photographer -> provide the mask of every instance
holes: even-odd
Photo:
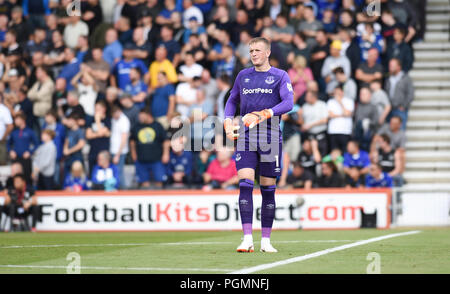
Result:
[[[24,174],[16,174],[13,178],[13,187],[9,189],[5,199],[4,207],[4,211],[9,217],[10,215],[11,223],[10,229],[12,230],[15,224],[15,220],[20,217],[26,219],[31,213],[32,217],[32,225],[30,226],[26,222],[26,228],[31,228],[31,231],[36,231],[36,223],[38,218],[39,210],[37,204],[37,199],[34,195],[34,191],[32,187],[26,183],[26,180]]]

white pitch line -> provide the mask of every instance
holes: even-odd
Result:
[[[98,244],[58,244],[24,245],[19,245],[1,246],[0,249],[11,249],[34,248],[48,248],[71,247],[115,247],[138,246],[173,246],[196,245],[214,245],[233,244],[236,242],[173,242],[171,243],[120,243]],[[334,243],[356,241],[354,240],[294,240],[290,241],[271,241],[274,243]],[[256,239],[255,242],[259,242]]]
[[[377,237],[348,244],[315,252],[310,254],[305,255],[291,258],[271,263],[263,264],[256,266],[235,271],[229,272],[229,274],[248,274],[264,270],[270,269],[276,267],[285,265],[310,259],[321,256],[331,253],[355,247],[375,242],[392,238],[410,235],[416,234],[421,231],[410,231],[408,232],[398,233]]]
[[[218,272],[225,272],[234,271],[231,269],[225,269],[203,268],[167,268],[145,267],[112,267],[90,266],[80,266],[79,269],[82,270],[118,270],[123,271],[121,270],[132,271],[195,271]],[[19,268],[40,269],[67,269],[67,266],[39,265],[0,265],[0,268]]]

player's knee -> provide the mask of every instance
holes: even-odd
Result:
[[[239,188],[242,189],[253,189],[254,185],[254,181],[253,181],[249,179],[242,179],[240,180],[239,181]]]

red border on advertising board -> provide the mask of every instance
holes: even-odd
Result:
[[[36,194],[39,198],[44,197],[77,196],[81,197],[100,196],[148,196],[148,197],[165,195],[180,196],[206,196],[217,195],[236,196],[240,190],[214,190],[210,191],[194,190],[127,190],[125,191],[108,192],[100,191],[87,191],[79,192],[57,191],[37,191]],[[387,199],[386,216],[387,214],[386,226],[378,229],[390,229],[391,214],[390,210],[392,199],[392,190],[387,188],[332,188],[307,190],[303,189],[277,190],[276,194],[291,194],[295,193],[302,194],[325,194],[329,193],[346,195],[347,194],[366,193],[370,194],[383,193],[387,194]],[[58,230],[54,231],[38,230],[40,232],[52,232],[56,233],[69,232],[73,233],[82,232],[163,232],[184,232],[188,231],[197,232],[208,232],[228,231],[226,230],[177,230],[96,230],[92,231],[86,230]],[[301,230],[355,230],[360,228],[309,228]],[[298,230],[296,229],[280,229],[280,231]],[[1,192],[0,197],[4,197],[5,192]],[[255,193],[259,192],[256,188]],[[231,231],[240,231],[238,230],[228,230]]]

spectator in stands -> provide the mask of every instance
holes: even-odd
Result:
[[[329,136],[330,144],[329,146],[331,150],[337,148],[344,151],[351,136],[353,128],[353,124],[352,120],[354,109],[354,102],[349,98],[345,97],[342,86],[338,85],[334,91],[334,97],[327,102],[328,114],[329,119],[328,122],[328,132]]]
[[[0,165],[5,165],[6,163],[7,158],[8,154],[7,149],[7,140],[9,135],[13,130],[14,129],[13,120],[10,110],[3,103],[3,98],[1,94],[0,95],[0,150]]]
[[[392,107],[390,116],[397,116],[401,117],[402,123],[402,129],[405,131],[408,117],[408,111],[411,104],[414,98],[415,92],[413,82],[411,78],[407,73],[402,70],[402,66],[400,60],[393,58],[389,63],[389,77],[385,83],[385,91],[388,93]]]
[[[126,115],[123,112],[120,107],[114,106],[111,110],[112,119],[110,141],[110,151],[112,158],[112,163],[118,167],[119,174],[120,178],[119,184],[119,188],[123,188],[125,183],[124,178],[124,172],[125,158],[129,151],[128,142],[130,131],[130,122]]]
[[[317,43],[319,43],[316,38],[318,31],[322,30],[323,29],[323,25],[320,21],[316,19],[316,16],[314,12],[314,8],[310,5],[305,5],[303,12],[303,21],[301,21],[297,29],[299,31],[303,33],[307,38],[307,42],[309,46],[315,46],[317,41]],[[326,33],[325,30],[324,33]]]
[[[373,138],[370,151],[371,151],[371,158],[377,158],[378,156],[377,151],[380,145],[381,135],[386,134],[390,139],[390,143],[395,152],[399,154],[400,162],[400,168],[403,172],[405,165],[405,156],[406,140],[406,136],[405,131],[401,129],[402,123],[401,117],[395,116],[391,118],[390,122],[379,129],[377,133]]]
[[[315,79],[319,84],[320,92],[325,92],[326,84],[321,74],[325,59],[327,58],[330,52],[330,48],[326,34],[326,32],[320,29],[316,34],[316,42],[311,52],[310,67],[313,73]]]
[[[100,47],[92,47],[92,59],[85,63],[80,66],[81,71],[84,71],[91,75],[96,83],[98,92],[100,97],[104,97],[106,91],[108,79],[110,72],[110,65],[105,61],[103,51]]]
[[[365,177],[369,171],[370,159],[368,153],[365,151],[360,149],[359,144],[356,140],[350,140],[347,145],[347,151],[344,155],[343,168],[346,178],[345,179],[347,187],[356,187],[363,186]]]
[[[288,74],[291,80],[292,85],[294,90],[294,101],[296,101],[306,92],[307,88],[307,83],[314,79],[311,69],[307,67],[307,61],[303,55],[299,55],[295,57],[292,68],[288,70]]]
[[[64,31],[64,41],[66,46],[73,49],[76,47],[78,40],[79,36],[88,36],[89,34],[89,28],[87,24],[80,19],[82,18],[78,15],[81,15],[81,11],[74,11],[69,17],[69,23],[65,26]]]
[[[194,17],[200,25],[202,25],[204,21],[203,14],[200,9],[196,6],[197,3],[194,4],[192,0],[183,0],[183,11],[184,9],[183,16],[183,24],[185,28],[189,28],[189,21]]]
[[[386,68],[390,67],[390,63],[392,59],[398,59],[400,63],[402,70],[406,73],[410,71],[413,65],[414,57],[411,46],[405,42],[406,31],[403,27],[399,26],[395,28],[393,37],[395,41],[390,43],[386,50],[386,55],[384,59],[385,64]]]
[[[82,2],[81,8],[82,14],[82,19],[88,26],[90,34],[92,34],[98,26],[102,23],[103,19],[103,13],[100,5],[100,1],[98,0],[87,0],[89,1]]]
[[[319,177],[317,181],[318,187],[323,188],[337,188],[342,187],[344,186],[344,182],[335,165],[332,161],[330,161],[321,164],[322,175]]]
[[[202,39],[206,39],[207,35],[205,27],[200,24],[197,17],[193,16],[188,19],[188,23],[185,30],[183,34],[183,44],[189,43],[189,39],[192,34],[196,34],[197,35]]]
[[[104,150],[99,153],[98,156],[97,165],[94,166],[91,179],[92,183],[92,189],[97,190],[114,191],[120,188],[120,178],[119,171],[118,167],[110,161],[110,155],[108,151]]]
[[[31,158],[34,152],[39,145],[39,141],[35,134],[31,129],[26,126],[26,118],[24,114],[20,113],[15,116],[14,120],[15,128],[11,133],[8,140],[7,145],[7,149],[9,153],[9,156],[12,161],[17,161],[21,163],[23,167],[24,174],[28,182],[31,177],[32,169],[32,163]]]
[[[204,92],[200,89],[201,83],[201,77],[194,77],[191,82],[187,83],[181,83],[177,85],[176,92],[176,111],[181,114],[181,115],[184,120],[188,119],[191,115],[191,106],[198,103],[203,100]]]
[[[88,185],[88,179],[85,174],[82,162],[78,160],[73,162],[70,171],[70,173],[65,176],[63,187],[64,190],[74,192],[79,192],[89,190]]]
[[[125,88],[124,92],[130,94],[135,105],[139,110],[145,107],[147,99],[147,94],[148,88],[143,79],[143,74],[138,66],[130,69],[129,78],[130,76],[130,82]]]
[[[110,146],[111,124],[111,120],[109,116],[107,116],[107,106],[105,101],[100,100],[95,103],[95,110],[93,119],[91,123],[87,125],[86,134],[86,138],[90,147],[88,157],[89,171],[90,176],[97,161],[98,155],[101,151],[108,151]]]
[[[158,48],[160,46],[164,46],[167,50],[167,59],[170,60],[175,68],[178,67],[179,64],[181,60],[180,57],[181,48],[178,42],[177,42],[173,39],[174,35],[174,33],[173,28],[167,25],[163,25],[160,31],[160,37],[161,41],[157,44]]]
[[[401,161],[402,161],[400,152],[394,150],[391,145],[391,141],[388,135],[382,134],[379,141],[379,147],[377,153],[379,158],[374,158],[374,162],[381,166],[382,171],[389,174],[393,181],[395,187],[401,187],[404,181],[402,175],[402,166]]]
[[[222,56],[223,57],[218,60],[217,59],[217,64],[216,77],[217,77],[224,74],[229,76],[232,77],[235,71],[236,63],[236,59],[232,47],[228,45],[224,45],[222,49]]]
[[[171,147],[170,160],[167,166],[167,172],[168,180],[167,184],[174,188],[190,187],[192,180],[192,176],[193,156],[191,152],[185,150],[185,146],[188,140],[188,138],[184,136],[181,136],[176,138],[172,138],[171,143]]]
[[[295,188],[302,188],[308,190],[312,188],[315,180],[314,174],[313,174],[308,170],[303,167],[299,162],[294,162],[293,165],[292,173],[288,175],[285,184],[280,180],[279,185],[279,187],[284,188],[292,189]]]
[[[387,173],[382,171],[381,165],[377,164],[372,164],[369,169],[369,173],[366,177],[365,182],[365,186],[368,188],[390,188],[393,186],[393,182],[391,176]]]
[[[206,60],[207,54],[207,48],[210,48],[209,47],[206,34],[204,35],[198,36],[200,35],[194,33],[189,36],[189,40],[188,41],[182,48],[181,54],[182,56],[183,61],[184,60],[183,55],[187,52],[192,52],[193,55],[196,62],[204,67],[208,65],[208,61]],[[248,48],[245,49],[248,51]],[[204,38],[201,37],[203,36]]]
[[[95,110],[95,102],[97,98],[98,94],[98,90],[97,85],[94,79],[88,72],[84,66],[73,78],[71,81],[71,83],[74,88],[79,94],[78,100],[84,111],[86,116],[87,123],[89,123],[93,118]]]
[[[302,166],[304,168],[314,175],[317,175],[317,168],[320,163],[322,159],[322,157],[318,148],[318,144],[317,140],[308,138],[304,140],[303,139],[302,149],[297,160]]]
[[[293,64],[294,60],[297,56],[303,56],[307,61],[310,60],[312,46],[309,46],[306,42],[306,37],[300,32],[296,32],[293,37],[293,50],[287,54],[287,61],[289,64]]]
[[[220,148],[219,150],[216,150],[217,157],[210,163],[206,171],[203,175],[203,179],[206,186],[205,188],[214,189],[236,189],[239,181],[237,174],[235,161],[231,158],[232,156],[232,152],[224,148]]]
[[[120,43],[124,46],[128,44],[133,42],[133,31],[131,26],[131,22],[130,18],[127,17],[122,15],[119,19],[115,24],[114,26],[116,30],[117,30],[119,35],[118,39]]]
[[[173,64],[167,57],[167,49],[163,46],[158,46],[155,52],[155,61],[152,62],[149,69],[149,83],[152,90],[156,89],[159,86],[158,81],[158,73],[162,71],[165,73],[170,83],[178,83],[177,74],[175,68]]]
[[[377,107],[371,102],[372,94],[369,88],[364,87],[360,89],[359,103],[357,105],[354,118],[354,135],[355,139],[359,142],[361,148],[366,151],[369,151],[372,138],[375,134],[378,128],[378,124],[379,120]]]
[[[347,76],[342,67],[338,67],[333,70],[333,73],[336,77],[337,82],[343,86],[344,96],[356,101],[357,91],[357,85],[356,83],[351,77]]]
[[[72,87],[71,81],[76,74],[80,71],[80,61],[76,58],[75,51],[74,49],[68,47],[64,49],[65,60],[66,64],[64,66],[61,70],[60,75],[59,73],[58,79],[63,78],[61,79],[65,79],[66,83],[66,87],[67,91],[69,91],[73,90],[73,85]]]
[[[352,30],[343,28],[339,30],[338,37],[340,41],[341,39],[342,45],[341,55],[342,54],[344,54],[349,59],[351,66],[352,70],[352,74],[351,77],[355,77],[355,72],[359,65],[361,60],[361,56],[360,49],[359,45],[352,35]]]
[[[44,64],[52,68],[53,76],[58,77],[64,65],[65,59],[65,49],[66,47],[64,43],[62,33],[58,30],[54,30],[51,35],[51,41],[45,53],[44,60]]]
[[[67,94],[67,103],[62,105],[63,106],[58,109],[59,113],[59,116],[63,118],[62,119],[61,121],[66,127],[70,128],[67,124],[67,119],[70,115],[75,114],[77,118],[77,121],[78,125],[84,127],[85,123],[85,112],[83,106],[79,103],[78,92],[76,91],[69,91]]]
[[[174,85],[170,84],[165,73],[161,71],[158,75],[158,86],[153,93],[151,105],[151,113],[155,120],[159,122],[163,127],[166,131],[168,129],[170,120],[173,116],[174,111],[175,107],[175,90]]]
[[[120,106],[122,110],[122,111],[129,120],[130,124],[130,130],[132,130],[137,124],[139,120],[138,117],[140,109],[139,108],[134,102],[132,98],[131,94],[124,92],[119,98]]]
[[[361,62],[365,62],[368,58],[368,51],[372,49],[376,49],[379,54],[383,53],[385,48],[385,43],[383,38],[379,31],[375,31],[373,23],[368,22],[364,24],[364,30],[358,32],[357,39],[360,47],[361,53]],[[376,63],[380,62],[378,54],[377,56]]]
[[[151,59],[153,59],[153,45],[148,40],[148,36],[145,36],[145,31],[143,27],[136,27],[133,32],[133,43],[134,47],[133,52],[133,56],[134,58],[142,60],[145,64],[147,68],[150,64]]]
[[[10,31],[14,31],[16,33],[18,42],[21,44],[25,44],[29,39],[30,33],[31,35],[32,30],[28,23],[24,21],[23,13],[23,9],[19,6],[14,6],[11,11],[11,20],[9,24],[9,27]]]
[[[142,74],[143,75],[147,74],[148,70],[142,60],[133,58],[133,50],[134,46],[130,43],[126,43],[123,48],[123,57],[114,67],[112,71],[110,82],[112,86],[120,88],[121,90],[125,90],[127,86],[131,85],[130,73],[131,68],[139,68]]]
[[[313,91],[308,90],[306,94],[306,103],[302,106],[301,125],[302,123],[301,130],[305,135],[304,138],[311,138],[317,141],[320,154],[323,156],[328,152],[327,131],[328,113],[328,109],[326,103],[322,101],[318,100],[318,93]]]
[[[322,161],[323,163],[326,162],[332,161],[335,165],[336,166],[338,171],[343,174],[343,164],[344,158],[340,149],[333,149],[329,154],[323,157]]]
[[[226,53],[224,50],[225,46],[231,46],[232,49],[235,46],[231,42],[229,32],[223,29],[216,29],[212,37],[217,41],[208,54],[207,59],[212,63],[211,72],[212,76],[217,76],[217,71],[220,61],[225,59],[229,53],[229,49]]]
[[[110,68],[113,68],[117,62],[119,62],[122,56],[123,46],[119,41],[118,39],[118,35],[117,31],[113,28],[111,28],[106,31],[105,35],[105,39],[106,45],[104,49],[103,56],[104,60],[109,64]]]
[[[135,163],[136,169],[137,180],[141,188],[149,188],[152,179],[155,183],[156,187],[161,188],[166,180],[166,174],[164,164],[168,164],[170,157],[170,142],[162,125],[156,121],[148,110],[141,110],[139,114],[139,123],[132,131],[130,139],[130,143],[131,157]]]
[[[47,129],[42,132],[41,137],[42,144],[37,148],[33,156],[33,178],[37,183],[38,190],[54,190],[54,178],[57,152],[56,147],[53,141],[55,134],[52,130]]]
[[[288,23],[287,16],[281,13],[276,16],[275,23],[272,29],[274,33],[274,38],[271,40],[276,43],[277,41],[282,51],[285,56],[292,50],[292,44],[293,36],[295,31],[293,27]]]
[[[193,77],[197,76],[201,76],[203,71],[203,67],[199,64],[195,62],[194,56],[192,52],[190,51],[187,52],[183,54],[184,58],[183,57],[184,64],[180,66],[179,70],[180,72],[178,75],[178,81],[181,82],[187,82],[191,81]]]
[[[376,80],[382,80],[384,71],[382,65],[377,62],[379,55],[377,48],[370,48],[367,53],[367,57],[365,62],[361,63],[356,71],[356,75],[355,76],[358,82],[360,87],[365,87],[370,85],[370,83]]]
[[[380,80],[376,80],[372,82],[371,81],[370,88],[372,92],[372,96],[371,103],[375,105],[377,109],[379,120],[377,125],[382,126],[387,122],[387,118],[392,108],[387,93],[383,90],[382,85],[382,81]]]
[[[84,129],[80,128],[80,127],[77,121],[79,117],[76,113],[72,113],[66,119],[66,125],[68,129],[63,149],[63,154],[65,157],[65,163],[64,174],[67,175],[70,171],[71,167],[74,162],[78,160],[83,162],[82,150],[86,143]]]
[[[58,115],[55,110],[50,110],[45,117],[45,122],[43,126],[43,130],[51,130],[54,134],[53,142],[54,142],[56,149],[54,180],[55,187],[58,188],[60,187],[60,163],[62,159],[63,155],[63,148],[65,140],[65,135],[66,131],[64,125],[58,121]]]
[[[322,67],[321,75],[324,80],[326,84],[326,91],[329,95],[338,83],[335,75],[332,71],[338,67],[342,67],[347,77],[351,75],[351,66],[350,62],[346,56],[342,56],[340,52],[342,48],[342,42],[338,40],[334,40],[330,46],[330,55],[326,58]]]

